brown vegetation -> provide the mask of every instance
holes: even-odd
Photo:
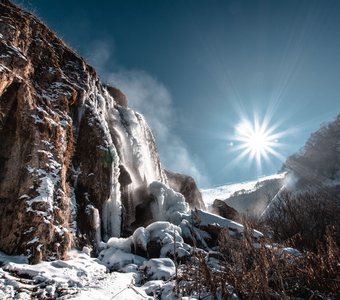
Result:
[[[179,266],[177,281],[177,290],[180,295],[197,295],[200,300],[210,295],[215,299],[235,299],[236,295],[242,299],[338,299],[340,287],[340,276],[339,225],[339,186],[323,188],[322,191],[297,194],[285,192],[280,194],[271,208],[264,221],[248,220],[244,219],[245,229],[242,239],[237,239],[228,235],[228,231],[222,231],[219,236],[218,246],[214,252],[195,251],[191,263]],[[251,233],[253,228],[259,228],[267,231],[269,238],[264,238],[260,241],[255,241]]]
[[[316,192],[293,193],[287,192],[280,193],[271,205],[269,210],[265,218],[265,223],[269,228],[273,239],[278,242],[284,242],[301,250],[307,249],[308,250],[316,251],[318,247],[318,242],[326,243],[326,229],[330,226],[334,226],[336,230],[337,234],[335,238],[338,246],[340,245],[340,223],[339,219],[340,211],[340,186],[326,187]]]
[[[308,299],[336,299],[340,287],[339,274],[339,249],[336,244],[333,230],[329,227],[325,238],[326,244],[319,243],[318,253],[307,251],[299,254],[290,251],[282,246],[275,246],[269,239],[256,244],[251,237],[249,228],[245,232],[244,237],[240,240],[233,239],[225,233],[220,235],[218,253],[212,260],[210,255],[205,256],[199,251],[193,258],[194,263],[179,266],[179,275],[177,279],[178,290],[181,295],[197,295],[200,300],[210,294],[216,299],[232,299],[236,295],[242,299],[293,299],[297,298]]]

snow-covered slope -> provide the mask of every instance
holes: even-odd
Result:
[[[257,196],[256,193],[265,187],[266,191],[272,187],[274,183],[279,183],[279,185],[283,184],[286,173],[279,173],[281,174],[276,174],[259,178],[259,180],[240,183],[234,183],[216,187],[208,189],[201,189],[202,196],[206,206],[210,209],[213,204],[214,200],[217,199],[224,200],[228,204],[234,208],[241,212],[250,212],[246,210],[249,210],[259,199],[259,192]],[[248,205],[244,203],[246,196],[247,198]],[[274,188],[275,192],[277,187]]]

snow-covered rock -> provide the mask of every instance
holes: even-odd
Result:
[[[101,262],[111,271],[118,271],[125,267],[126,266],[131,264],[142,265],[143,263],[146,259],[128,252],[123,251],[112,247],[102,251],[101,252],[98,257]]]
[[[149,187],[150,193],[155,197],[155,201],[151,205],[151,209],[154,221],[168,221],[174,224],[178,224],[181,222],[183,214],[187,213],[189,209],[189,205],[185,201],[185,199],[183,195],[175,191],[164,184],[160,182],[152,182]]]
[[[175,274],[175,265],[173,261],[171,259],[167,258],[154,258],[144,262],[144,263],[142,267],[144,270],[145,274],[148,279],[155,280],[167,280],[172,276]]]
[[[136,278],[136,268],[129,267],[125,273],[107,273],[108,269],[96,259],[92,258],[82,252],[72,251],[68,253],[69,259],[65,261],[44,262],[34,265],[27,264],[27,257],[8,256],[0,251],[0,292],[0,299],[82,299],[80,300],[89,299],[108,300],[113,298],[118,299],[149,299],[144,290],[135,286]]]
[[[229,234],[232,235],[242,234],[244,230],[244,226],[241,224],[228,219],[223,218],[219,216],[203,211],[197,209],[194,215],[193,220],[193,221],[195,225],[206,229],[207,228],[212,227],[224,229],[228,229],[229,230]],[[263,234],[257,230],[253,230],[252,233],[255,238],[258,238],[263,237]],[[191,219],[187,217],[187,221]]]

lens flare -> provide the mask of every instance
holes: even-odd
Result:
[[[261,161],[264,160],[269,161],[271,156],[282,158],[277,149],[280,145],[278,138],[283,135],[280,133],[274,133],[275,127],[269,127],[267,122],[263,121],[261,124],[256,120],[253,122],[246,120],[241,121],[235,128],[235,140],[238,145],[236,150],[241,152],[238,157],[239,161],[243,158],[248,157],[251,161],[255,160],[258,166],[261,166]]]

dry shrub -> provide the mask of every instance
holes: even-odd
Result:
[[[180,271],[177,279],[178,288],[182,295],[197,295],[199,299],[203,299],[209,294],[215,299],[232,299],[232,294],[236,293],[241,299],[292,299],[296,298],[309,299],[335,299],[340,288],[339,277],[339,263],[340,259],[339,250],[336,244],[334,228],[327,228],[325,242],[319,244],[317,253],[309,251],[303,253],[299,256],[295,256],[281,246],[274,246],[268,239],[260,242],[254,242],[250,229],[247,225],[243,238],[239,240],[231,237],[225,232],[219,237],[218,265],[212,266],[206,256],[201,252],[195,254],[191,263],[180,266]]]
[[[308,250],[317,251],[319,242],[326,243],[325,235],[327,226],[335,226],[337,233],[336,241],[338,246],[340,245],[340,221],[339,217],[340,213],[340,186],[334,186],[321,189],[317,192],[292,193],[288,192],[284,192],[280,193],[272,204],[268,213],[265,218],[265,222],[271,230],[272,237],[275,241],[289,243],[300,250]]]

